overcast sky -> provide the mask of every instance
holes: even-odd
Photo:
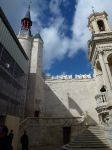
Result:
[[[60,74],[64,72],[68,74],[80,74],[91,73],[91,66],[88,61],[87,58],[87,50],[88,52],[87,43],[91,36],[91,34],[89,31],[87,26],[88,22],[88,17],[92,12],[92,6],[94,6],[95,11],[99,12],[104,11],[108,12],[109,18],[109,22],[112,23],[112,0],[32,0],[31,9],[31,16],[33,23],[32,29],[32,33],[35,34],[38,32],[40,33],[43,39],[44,43],[44,60],[43,58],[44,69],[47,73],[56,74]],[[12,27],[17,34],[20,28],[20,21],[23,16],[24,16],[28,6],[29,1],[27,0],[0,0],[0,4],[6,15]]]

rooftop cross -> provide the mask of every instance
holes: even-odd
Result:
[[[28,0],[29,2],[29,4],[25,15],[21,20],[21,34],[24,34],[31,35],[31,29],[32,23],[30,13],[30,7],[32,2],[30,1],[32,0]]]
[[[95,19],[96,21],[96,18],[94,6],[92,6],[92,11]]]
[[[93,14],[95,13],[94,6],[92,6],[92,10]]]
[[[31,0],[30,0],[29,3],[29,10],[32,2]]]

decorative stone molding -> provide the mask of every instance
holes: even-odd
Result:
[[[78,74],[72,75],[67,75],[63,74],[65,75],[61,74],[63,75],[51,76],[50,75],[49,79],[54,80],[66,80],[79,79],[91,79],[92,78],[91,74],[82,74],[76,75]]]
[[[112,45],[107,45],[109,46],[97,46],[97,48],[102,50],[103,51],[112,51]]]

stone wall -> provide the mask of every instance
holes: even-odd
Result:
[[[88,123],[93,124],[95,124],[99,122],[97,113],[95,109],[96,107],[95,95],[97,94],[96,83],[94,79],[88,79],[78,80],[75,79],[71,80],[46,80],[46,83],[44,88],[45,94],[45,116],[56,117],[75,117],[85,115],[83,116],[88,116]]]
[[[34,116],[34,112],[37,110],[38,110],[40,111],[40,115],[43,116],[44,116],[44,92],[43,85],[44,87],[44,82],[41,76],[40,78],[36,73],[30,73],[29,75],[29,79],[27,91],[27,96],[26,111],[26,116],[30,117],[28,116],[32,117]]]
[[[63,128],[66,127],[71,127],[71,139],[72,141],[72,137],[76,136],[80,134],[85,130],[84,122],[83,121],[79,123],[77,120],[78,119],[80,120],[81,118],[46,118],[27,118],[27,119],[22,122],[21,121],[20,130],[19,141],[18,150],[20,150],[21,149],[20,138],[23,133],[24,130],[26,130],[29,138],[29,149],[32,150],[52,150],[60,150],[63,145]]]
[[[13,150],[17,150],[18,138],[19,132],[19,128],[20,118],[14,116],[8,115],[7,115],[5,119],[5,125],[8,127],[9,131],[10,134],[10,130],[13,130],[14,135],[12,143],[13,149]]]

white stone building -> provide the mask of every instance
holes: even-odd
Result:
[[[35,120],[26,121],[26,125],[29,126],[29,134],[37,130],[40,134],[40,138],[35,134],[32,140],[33,145],[37,146],[41,145],[43,139],[44,143],[50,144],[54,142],[59,142],[56,137],[61,140],[61,131],[65,126],[69,126],[72,130],[73,133],[78,132],[74,128],[74,123],[68,119],[77,118],[81,118],[78,120],[85,120],[85,124],[90,126],[95,125],[103,125],[108,133],[108,130],[111,134],[112,116],[112,32],[108,22],[107,13],[105,12],[98,13],[94,12],[89,16],[88,21],[88,26],[92,34],[92,36],[88,43],[88,56],[91,63],[94,69],[94,76],[92,79],[90,75],[75,75],[75,79],[71,76],[63,75],[44,80],[42,76],[43,42],[41,36],[37,33],[34,37],[31,33],[31,29],[32,23],[30,15],[30,6],[25,16],[21,21],[21,29],[18,35],[18,38],[26,54],[29,59],[29,75],[27,92],[26,107],[26,117],[33,117],[35,112],[37,112],[37,117],[40,111],[40,117],[46,117],[44,118],[40,118],[40,126],[36,126],[35,128],[30,128],[31,122],[35,125]],[[51,133],[55,133],[55,135],[52,135],[52,139],[43,137],[42,131],[44,125],[44,130],[46,137]],[[36,142],[36,137],[39,142]],[[55,127],[53,130],[51,126]]]
[[[25,16],[21,21],[21,29],[18,35],[18,38],[26,54],[30,61],[29,64],[29,77],[26,104],[26,116],[33,116],[35,111],[40,111],[40,116],[55,117],[75,117],[82,116],[86,112],[89,117],[89,123],[105,123],[105,120],[108,120],[111,115],[112,95],[112,59],[111,61],[112,55],[112,43],[111,45],[112,37],[112,32],[108,22],[107,13],[105,12],[97,13],[93,12],[88,19],[88,26],[92,34],[92,38],[88,43],[89,50],[88,51],[88,56],[91,63],[94,69],[94,79],[89,75],[75,75],[75,79],[71,76],[63,75],[55,77],[48,79],[44,82],[42,75],[43,43],[41,36],[37,33],[34,37],[31,33],[31,29],[32,23],[30,15],[30,5]]]
[[[91,32],[92,32],[92,37],[90,41],[88,43],[89,49],[88,53],[89,57],[89,59],[91,62],[94,69],[96,83],[97,85],[97,92],[95,98],[96,98],[97,106],[96,110],[97,110],[99,116],[100,122],[106,122],[104,121],[111,123],[112,96],[112,43],[112,31],[110,27],[109,28],[109,24],[107,16],[108,16],[106,12],[96,13],[94,12],[93,14],[89,16],[88,27],[89,27]]]
[[[31,29],[32,23],[30,15],[30,5],[24,17],[21,21],[21,28],[19,33],[16,38],[9,24],[7,23],[14,42],[17,49],[18,50],[14,51],[20,53],[20,56],[17,57],[16,52],[13,59],[17,61],[16,63],[22,70],[28,79],[27,84],[25,83],[24,93],[22,93],[24,97],[21,96],[22,109],[25,102],[25,114],[24,119],[20,124],[20,135],[25,128],[29,134],[30,140],[30,148],[31,150],[35,147],[39,150],[43,150],[43,145],[45,150],[51,150],[58,146],[58,148],[63,145],[65,129],[69,130],[68,141],[71,140],[71,137],[78,135],[84,130],[85,125],[93,126],[103,125],[104,129],[107,135],[107,140],[108,138],[110,142],[112,138],[112,72],[112,31],[109,25],[107,16],[108,16],[106,12],[99,13],[94,11],[88,18],[88,27],[92,33],[92,37],[88,42],[88,55],[89,59],[92,64],[94,71],[94,77],[91,77],[91,75],[75,75],[75,77],[72,75],[67,75],[63,74],[59,76],[48,78],[43,78],[42,68],[43,54],[43,40],[38,32],[34,37],[31,33]],[[6,42],[6,46],[9,43],[2,39],[0,35],[0,39],[2,42]],[[10,54],[12,55],[12,51],[7,48]],[[9,64],[4,67],[8,70]],[[0,33],[4,31],[1,27]],[[18,96],[16,100],[18,100],[20,93]],[[9,45],[12,46],[10,42]],[[20,78],[17,80],[20,81]],[[12,95],[14,94],[12,91]],[[11,37],[8,38],[11,39]]]

